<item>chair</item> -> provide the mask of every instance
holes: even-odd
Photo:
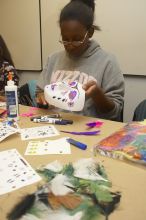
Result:
[[[22,104],[23,105],[36,107],[37,105],[35,98],[36,88],[36,80],[30,80],[30,81],[19,88],[19,104]]]
[[[146,100],[144,100],[140,103],[139,104],[136,108],[134,112],[133,121],[144,121],[142,120],[146,119]]]
[[[48,104],[45,105],[37,103],[36,100],[36,80],[30,80],[30,81],[19,88],[19,104],[25,105],[28,106],[37,107],[39,108],[48,109]]]

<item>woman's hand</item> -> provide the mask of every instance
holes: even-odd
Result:
[[[90,98],[97,96],[99,90],[100,91],[101,90],[98,86],[96,82],[97,81],[92,81],[94,80],[90,81],[83,85],[83,89],[85,90],[85,95],[88,97],[92,97]]]
[[[98,86],[96,82],[92,80],[87,83],[83,85],[83,89],[85,90],[85,95],[88,97],[92,98],[96,107],[98,107],[96,108],[102,112],[106,113],[111,111],[115,106],[115,104],[112,99],[110,99],[105,95],[103,89]]]
[[[39,92],[36,96],[36,100],[38,107],[43,108],[48,108],[48,104],[45,99],[44,94],[42,91],[40,94]]]

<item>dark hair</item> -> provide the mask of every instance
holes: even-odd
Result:
[[[0,34],[0,61],[5,61],[9,62],[9,64],[14,66],[14,64],[10,53],[8,49],[4,40]]]
[[[59,22],[60,24],[64,21],[71,20],[76,20],[83,24],[87,29],[91,29],[89,28],[93,27],[97,30],[99,30],[101,29],[97,26],[93,25],[94,19],[95,1],[96,0],[72,0],[61,10]]]

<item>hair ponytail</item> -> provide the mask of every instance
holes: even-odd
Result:
[[[93,12],[95,11],[95,0],[71,0],[71,2],[76,1],[81,2],[85,4],[89,7],[92,8]]]
[[[93,27],[94,29],[99,31],[100,29],[100,27],[94,24],[94,18],[95,4],[95,0],[72,0],[61,10],[59,22],[60,24],[60,26],[63,21],[72,20],[76,20],[80,22],[82,24],[87,28],[87,30]]]

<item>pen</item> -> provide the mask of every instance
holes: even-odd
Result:
[[[73,140],[75,139],[68,138],[67,141],[71,144],[83,150],[86,150],[87,146],[86,144]]]
[[[65,123],[68,124],[73,124],[73,121],[72,120],[68,120],[56,118],[46,118],[38,119],[40,118],[35,118],[31,121],[38,123],[41,122],[50,123],[54,123],[58,121],[59,122],[61,122],[65,124]]]
[[[33,119],[38,119],[51,118],[61,118],[61,115],[59,114],[53,114],[49,115],[45,115],[32,117],[31,116],[30,120],[33,121]]]
[[[39,123],[42,122],[50,124],[54,124],[63,125],[67,125],[68,124],[66,120],[61,120],[63,119],[59,120],[61,119],[55,119],[52,118],[48,119],[33,119],[33,122]]]

